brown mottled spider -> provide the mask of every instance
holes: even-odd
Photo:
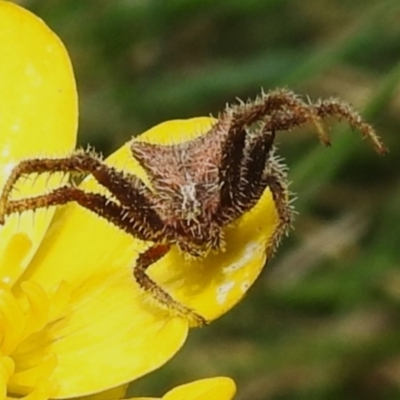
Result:
[[[135,139],[131,143],[132,154],[148,174],[152,188],[147,187],[139,178],[104,164],[95,153],[78,151],[66,158],[52,159],[33,159],[21,161],[10,174],[0,197],[0,224],[10,214],[68,203],[74,201],[136,238],[155,243],[138,258],[132,274],[141,288],[149,292],[162,305],[200,325],[206,322],[203,317],[174,299],[146,274],[147,268],[161,258],[175,245],[184,253],[196,257],[203,257],[211,250],[218,251],[224,247],[224,227],[237,219],[253,207],[267,188],[271,191],[279,217],[279,222],[267,251],[271,253],[290,226],[292,213],[289,205],[285,171],[274,156],[274,139],[277,131],[286,131],[309,122],[314,125],[322,142],[328,146],[329,139],[322,125],[322,120],[328,117],[347,120],[351,127],[359,129],[363,136],[370,139],[378,153],[384,153],[386,149],[370,125],[346,104],[338,100],[327,99],[308,104],[294,93],[284,89],[279,89],[266,93],[262,93],[256,100],[227,107],[218,117],[217,121],[208,132],[190,141],[174,145],[154,145]],[[71,183],[53,190],[49,193],[20,200],[11,200],[10,196],[15,184],[23,175],[35,173],[52,173],[56,172],[90,174],[113,195],[112,199],[101,194],[87,192]]]

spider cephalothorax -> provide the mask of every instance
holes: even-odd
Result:
[[[279,218],[274,234],[265,251],[271,254],[290,226],[292,213],[289,203],[285,169],[274,155],[274,141],[276,132],[285,131],[307,123],[314,125],[323,144],[329,144],[329,139],[324,130],[322,120],[328,117],[347,120],[352,127],[360,130],[364,137],[368,138],[379,153],[384,153],[386,149],[370,125],[364,122],[360,116],[347,105],[335,99],[321,100],[315,103],[306,103],[293,93],[282,88],[262,95],[255,100],[228,107],[219,115],[215,123],[209,131],[190,141],[179,144],[163,145],[146,143],[139,138],[133,140],[131,146],[132,153],[147,174],[151,187],[146,186],[140,179],[103,163],[95,153],[78,151],[66,158],[52,159],[34,159],[21,161],[10,174],[0,197],[0,224],[10,214],[63,204],[73,201],[90,210],[136,238],[153,242],[152,246],[138,257],[133,273],[140,287],[150,292],[159,303],[179,314],[193,320],[199,325],[205,323],[204,319],[189,308],[175,300],[149,277],[146,272],[147,268],[166,254],[173,244],[190,256],[204,257],[210,250],[218,251],[224,248],[224,228],[248,211],[256,204],[266,189],[271,191]],[[61,187],[43,195],[19,200],[10,199],[11,192],[17,180],[24,174],[61,172],[81,174],[90,174],[109,191],[112,197],[85,191],[71,184]]]
[[[134,156],[139,162],[149,176],[153,191],[147,198],[163,223],[165,240],[170,243],[174,243],[184,252],[194,256],[204,255],[209,249],[219,249],[223,240],[221,225],[217,218],[220,200],[219,168],[221,156],[221,143],[211,137],[210,133],[187,143],[165,146],[144,143],[139,141],[133,141],[131,148]]]

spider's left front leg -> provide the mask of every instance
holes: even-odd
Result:
[[[158,261],[167,254],[170,249],[170,246],[165,244],[155,244],[139,256],[134,267],[133,272],[135,278],[140,288],[147,292],[149,292],[152,296],[159,304],[172,311],[178,315],[187,319],[196,326],[202,326],[208,323],[205,319],[190,308],[182,304],[176,300],[153,280],[149,276],[146,271],[150,266]]]
[[[63,205],[72,202],[76,202],[82,207],[92,212],[98,216],[108,221],[121,230],[124,231],[133,237],[145,241],[156,241],[160,239],[160,232],[151,225],[144,225],[139,215],[130,210],[107,197],[99,193],[87,192],[79,188],[70,186],[64,186],[52,190],[47,194],[16,200],[11,200],[6,203],[5,208],[5,215],[18,214],[23,212]]]
[[[82,190],[78,191],[72,186],[68,189],[62,188],[41,196],[33,197],[31,202],[27,199],[19,201],[11,201],[9,197],[15,185],[20,178],[25,175],[62,172],[76,174],[90,174],[118,200],[119,204],[120,223],[117,217],[110,219],[114,225],[130,233],[126,227],[128,222],[132,221],[132,225],[140,226],[141,235],[133,234],[134,236],[144,240],[158,241],[162,235],[163,224],[158,215],[153,209],[150,200],[151,194],[143,182],[133,175],[128,175],[102,162],[96,154],[78,151],[68,157],[52,159],[48,158],[24,160],[15,166],[7,180],[0,196],[0,224],[3,224],[6,216],[13,213],[47,207],[51,205],[61,205],[73,201],[79,202],[86,197],[76,194],[79,192],[83,194]],[[93,209],[91,203],[85,202],[82,206],[107,219],[107,206],[96,206],[97,211]],[[24,203],[27,208],[22,209]]]

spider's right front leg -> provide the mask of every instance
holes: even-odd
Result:
[[[293,213],[290,203],[288,189],[286,181],[286,175],[285,166],[281,164],[274,154],[273,144],[275,137],[275,128],[279,126],[280,120],[271,119],[265,122],[259,129],[258,133],[248,140],[247,146],[244,150],[244,155],[241,165],[241,172],[240,179],[236,187],[232,189],[235,207],[230,207],[225,214],[226,219],[223,223],[229,223],[233,221],[255,206],[255,205],[268,187],[271,192],[279,219],[273,235],[267,244],[267,252],[270,256],[276,248],[284,234],[287,233],[291,225]],[[234,163],[238,161],[233,159],[229,162]]]
[[[150,266],[158,261],[167,254],[170,249],[170,245],[165,245],[155,244],[143,253],[139,255],[133,270],[133,274],[140,288],[145,291],[150,293],[155,300],[162,306],[170,310],[176,314],[187,319],[196,326],[202,326],[207,324],[207,322],[204,318],[188,307],[180,303],[176,300],[153,280],[148,275],[146,271]]]

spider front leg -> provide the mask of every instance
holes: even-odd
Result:
[[[43,195],[17,200],[7,201],[5,208],[5,215],[9,215],[24,212],[29,210],[34,211],[38,209],[62,205],[72,202],[76,203],[108,221],[118,228],[124,231],[134,237],[145,241],[158,239],[159,232],[151,227],[147,226],[143,226],[139,216],[125,207],[120,205],[103,195],[96,193],[86,192],[79,188],[68,186],[63,186]]]
[[[158,261],[167,254],[170,249],[170,245],[159,244],[155,244],[140,255],[136,261],[136,264],[133,270],[133,274],[140,288],[147,292],[149,292],[152,296],[159,304],[190,321],[196,326],[202,326],[207,324],[207,321],[201,316],[191,309],[178,302],[147,275],[146,271],[150,266]]]
[[[153,210],[149,200],[151,195],[148,189],[139,179],[132,175],[126,175],[112,167],[103,163],[96,154],[78,151],[69,157],[54,159],[34,159],[21,161],[13,170],[7,180],[3,188],[0,198],[0,224],[3,224],[5,216],[11,213],[9,207],[7,212],[7,206],[11,192],[18,180],[24,175],[62,172],[65,173],[91,174],[96,180],[100,184],[108,190],[121,204],[129,209],[130,213],[136,216],[136,222],[141,224],[144,230],[157,232],[157,234],[151,236],[150,240],[157,241],[163,228],[163,224],[155,211]],[[71,199],[57,204],[62,204],[75,200]]]
[[[321,142],[326,145],[330,145],[330,140],[322,124],[322,117],[315,108],[314,104],[308,104],[292,91],[285,89],[277,89],[267,93],[263,93],[253,101],[246,103],[242,103],[228,107],[225,111],[219,118],[219,120],[225,120],[229,121],[231,131],[239,131],[260,121],[266,121],[272,116],[278,116],[278,118],[274,118],[275,123],[279,121],[282,115],[293,115],[300,116],[305,121],[314,125]],[[268,130],[281,130],[277,125]]]
[[[67,173],[89,173],[96,168],[97,164],[101,164],[99,160],[92,156],[86,155],[86,153],[77,152],[77,153],[67,158],[51,159],[46,158],[40,159],[21,160],[14,168],[8,178],[3,188],[0,198],[0,223],[4,224],[5,209],[12,191],[19,179],[25,175],[49,173],[50,174],[62,172]],[[84,155],[84,158],[89,158],[91,162],[82,162],[81,155]]]
[[[362,117],[349,105],[337,99],[332,98],[320,100],[314,103],[310,103],[307,108],[312,111],[311,114],[317,115],[321,120],[325,120],[331,118],[338,120],[344,120],[348,122],[351,128],[359,130],[364,138],[370,141],[377,153],[384,154],[388,151],[387,149],[371,125],[364,121]],[[277,110],[265,119],[265,127],[267,130],[284,131],[288,131],[294,128],[299,127],[308,123],[313,122],[310,118],[310,111],[305,113],[304,110],[294,109],[288,109],[284,111]],[[325,143],[329,144],[329,140]]]
[[[283,89],[278,89],[267,93],[263,93],[254,102],[242,103],[228,107],[219,117],[217,123],[213,129],[216,133],[225,132],[227,139],[223,145],[220,172],[221,191],[220,212],[222,221],[229,221],[240,215],[241,211],[246,209],[249,199],[243,190],[237,188],[238,182],[244,182],[257,185],[274,139],[276,131],[290,129],[307,122],[313,124],[322,143],[326,145],[331,144],[322,124],[322,116],[314,105],[305,103],[301,98],[291,91]],[[262,195],[256,186],[253,190],[247,185],[246,190],[249,190],[252,205]],[[256,123],[261,124],[254,138],[248,140]],[[241,193],[245,194],[245,204],[243,204]],[[246,177],[242,172],[247,170],[249,172]]]
[[[272,237],[267,245],[267,252],[270,256],[278,245],[283,235],[287,233],[291,225],[293,213],[289,201],[289,195],[286,180],[286,172],[285,168],[274,155],[273,143],[275,138],[275,132],[274,128],[278,125],[276,121],[273,126],[269,120],[263,123],[253,135],[246,142],[246,146],[243,150],[243,159],[240,161],[241,165],[240,178],[239,183],[232,192],[233,201],[234,207],[230,207],[225,210],[223,224],[227,224],[235,220],[255,206],[263,194],[267,187],[270,189],[278,215],[279,221]],[[239,161],[231,158],[230,163],[237,163]]]
[[[388,152],[388,150],[379,137],[372,126],[363,120],[363,119],[351,106],[336,99],[333,98],[329,99],[318,100],[313,106],[316,112],[321,118],[332,117],[339,119],[337,120],[343,119],[347,121],[353,129],[357,129],[361,132],[362,136],[370,141],[378,154],[384,154]]]
[[[227,159],[226,164],[221,166],[222,171],[221,176],[225,176],[221,190],[221,198],[220,207],[221,223],[224,225],[232,222],[254,206],[260,198],[265,190],[266,184],[263,180],[263,176],[267,161],[270,156],[271,151],[275,137],[275,130],[270,131],[265,128],[265,123],[262,122],[256,133],[247,133],[247,137],[242,146],[241,151],[241,155]],[[232,181],[231,173],[235,171],[236,180]],[[229,197],[224,193],[229,189]]]
[[[289,193],[286,181],[286,168],[274,154],[275,149],[273,145],[275,137],[275,131],[278,127],[278,123],[279,119],[276,119],[273,125],[270,120],[266,120],[259,129],[254,138],[249,143],[242,169],[241,181],[236,195],[240,200],[239,202],[242,206],[241,214],[254,206],[261,197],[266,189],[270,189],[278,215],[278,223],[272,237],[271,237],[267,246],[267,252],[270,257],[279,244],[282,237],[288,232],[292,222],[293,216],[293,211],[290,205]]]

